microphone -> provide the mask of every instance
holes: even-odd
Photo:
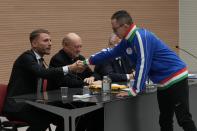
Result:
[[[179,47],[180,46],[175,46],[176,48],[188,54],[194,58],[197,59],[197,56],[194,55],[186,50]]]

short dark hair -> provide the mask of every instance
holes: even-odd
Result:
[[[32,42],[35,38],[36,38],[42,33],[50,34],[50,32],[48,30],[44,29],[37,29],[31,32],[29,38],[31,44]]]
[[[126,24],[130,25],[134,23],[133,22],[132,18],[129,13],[125,10],[120,10],[116,12],[112,15],[111,20],[114,19],[116,19],[119,24]]]

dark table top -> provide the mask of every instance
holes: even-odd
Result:
[[[76,98],[72,96],[77,95],[82,95],[83,93],[83,89],[81,88],[69,88],[68,91],[68,97],[64,98],[61,97],[61,92],[59,88],[59,90],[55,90],[44,92],[42,92],[39,99],[37,94],[28,94],[12,97],[9,99],[15,99],[15,101],[20,102],[25,102],[26,100],[43,103],[50,105],[59,106],[57,107],[74,108],[81,107],[89,105],[93,105],[101,103],[105,103],[109,102],[114,101],[131,98],[133,96],[125,97],[119,97],[115,96],[122,90],[114,90],[110,92],[106,93],[104,93],[100,90],[99,89],[95,90],[90,90],[90,97],[86,98]],[[156,92],[156,89],[153,85],[152,88],[150,88],[143,93],[138,95],[147,95]],[[190,87],[197,87],[197,80],[190,80],[189,83],[190,83]]]

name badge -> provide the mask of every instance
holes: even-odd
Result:
[[[131,48],[127,48],[126,50],[127,54],[131,55],[132,53],[132,49]]]

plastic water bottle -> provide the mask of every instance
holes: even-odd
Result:
[[[103,78],[102,85],[102,90],[105,94],[106,93],[111,91],[111,80],[108,76],[104,76]]]

